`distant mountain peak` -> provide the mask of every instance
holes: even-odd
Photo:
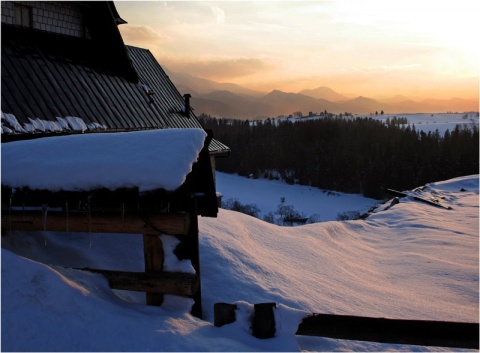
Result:
[[[328,100],[334,102],[339,101],[348,100],[349,98],[339,93],[328,87],[324,86],[320,86],[320,87],[313,89],[306,89],[299,92],[301,94],[312,97],[316,99],[321,99]]]
[[[249,89],[234,83],[221,83],[207,79],[201,78],[188,73],[172,71],[164,67],[165,71],[176,87],[182,87],[182,89],[189,89],[199,94],[206,94],[215,91],[229,91],[234,94],[256,97],[263,96],[265,92]],[[183,94],[189,92],[179,92]]]
[[[176,73],[164,68],[181,93],[190,93],[194,95],[192,103],[197,115],[203,113],[218,117],[223,117],[247,119],[273,117],[281,115],[287,115],[299,111],[305,114],[326,111],[336,113],[349,112],[355,114],[367,114],[383,110],[387,113],[409,113],[449,111],[478,111],[478,99],[426,99],[422,101],[416,101],[401,95],[388,98],[358,96],[354,98],[344,96],[325,86],[321,86],[315,89],[306,89],[297,93],[287,92],[275,89],[268,93],[248,89],[236,84],[228,83],[220,83],[184,73]]]

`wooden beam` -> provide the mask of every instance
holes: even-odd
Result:
[[[163,244],[158,235],[144,234],[143,236],[144,252],[145,272],[150,273],[161,273],[163,270],[164,255]],[[148,292],[146,294],[146,301],[147,305],[160,306],[163,302],[163,294]]]
[[[147,215],[135,214],[127,214],[122,216],[120,212],[114,213],[93,212],[89,215],[82,212],[68,212],[48,211],[45,219],[41,211],[2,210],[2,230],[52,231],[88,232],[101,233],[123,233],[144,234],[149,233],[178,235],[180,236],[188,234],[190,227],[190,218],[188,213],[158,214]]]
[[[104,275],[107,279],[111,288],[118,289],[161,294],[169,294],[185,296],[192,296],[196,291],[199,283],[198,276],[192,274],[172,272],[152,273],[137,272],[117,271],[83,268],[82,270],[98,273]]]
[[[467,323],[417,320],[404,320],[323,314],[314,314],[305,318],[299,326],[296,335],[317,336],[341,339],[367,341],[387,343],[429,346],[464,348],[479,349],[479,323]]]

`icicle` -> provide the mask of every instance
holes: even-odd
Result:
[[[43,222],[43,231],[46,232],[47,228],[46,229],[47,224],[47,220],[48,204],[42,204]],[[44,245],[47,246],[47,239],[45,235],[44,240]]]
[[[68,202],[65,202],[65,206],[66,218],[66,231],[68,234],[69,230],[69,217]]]
[[[91,197],[94,195],[89,195],[87,201],[87,213],[88,223],[89,241],[89,247],[91,250],[92,246],[92,225],[91,206]]]
[[[87,210],[88,228],[88,230],[91,234],[92,229],[91,220],[91,206],[90,202],[91,196],[89,196],[87,202],[86,206]]]
[[[14,190],[12,190],[12,193],[9,200],[9,231],[10,235],[12,231],[12,218],[11,218],[13,199]]]

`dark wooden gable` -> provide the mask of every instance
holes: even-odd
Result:
[[[133,82],[111,70],[95,51],[95,45],[87,39],[67,37],[45,32],[36,32],[32,35],[25,30],[17,28],[2,29],[2,112],[14,114],[20,124],[29,123],[29,118],[55,121],[56,117],[76,116],[81,118],[88,124],[95,122],[105,126],[107,130],[132,130],[169,127],[165,119],[169,106],[177,108],[183,101],[181,96],[176,98],[179,102],[170,101],[174,96],[168,91],[175,87],[167,85],[159,89],[152,104],[139,82]],[[200,123],[191,122],[182,126],[201,127]],[[160,101],[160,97],[168,96],[169,101]],[[180,127],[178,121],[175,127]]]
[[[31,124],[31,120],[53,121],[70,116],[81,118],[91,130],[124,131],[148,129],[177,128],[203,128],[193,111],[185,115],[185,101],[174,85],[149,50],[124,45],[116,24],[123,23],[112,2],[78,2],[89,36],[75,37],[2,23],[2,93],[1,108],[3,113],[14,115],[20,125]],[[48,131],[36,130],[33,134],[16,131],[12,134],[4,133],[1,140],[6,141],[53,134]],[[229,148],[213,138],[209,147],[210,153],[228,155]],[[5,126],[13,130],[8,121],[2,120]],[[60,133],[76,132],[64,130]]]

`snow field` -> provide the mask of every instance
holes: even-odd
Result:
[[[452,206],[452,211],[434,207],[406,197],[388,210],[379,211],[363,221],[326,222],[296,227],[279,227],[234,211],[220,210],[218,218],[199,218],[203,307],[205,320],[200,320],[188,314],[192,303],[190,299],[166,295],[163,307],[149,307],[142,304],[142,295],[123,291],[112,291],[101,275],[70,269],[66,267],[88,267],[142,271],[143,261],[141,236],[117,234],[52,233],[48,232],[2,234],[2,349],[25,351],[320,351],[439,351],[452,349],[385,344],[295,336],[296,327],[303,316],[310,312],[346,314],[398,318],[478,322],[478,232],[478,174],[430,184],[422,192],[422,196],[440,195],[442,204]],[[277,302],[276,316],[277,334],[274,339],[260,340],[251,336],[248,319],[253,309],[253,303]],[[218,328],[213,326],[213,304],[217,302],[238,303],[237,322]]]

